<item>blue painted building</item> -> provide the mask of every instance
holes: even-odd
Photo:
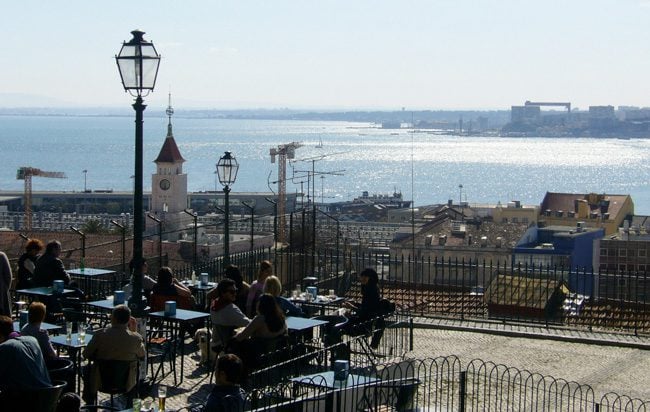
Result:
[[[579,221],[576,227],[564,226],[531,227],[513,249],[513,255],[512,262],[514,266],[518,265],[541,269],[561,269],[568,274],[567,281],[571,292],[586,295],[592,295],[594,284],[592,270],[595,266],[595,256],[594,251],[600,251],[600,241],[604,236],[605,232],[604,228],[585,228]]]

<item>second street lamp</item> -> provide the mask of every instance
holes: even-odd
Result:
[[[237,161],[230,151],[226,151],[224,155],[221,157],[216,165],[219,182],[223,185],[224,197],[225,225],[224,223],[224,256],[223,260],[224,268],[230,264],[229,241],[229,194],[231,189],[230,186],[235,182],[239,166]]]
[[[129,305],[135,317],[141,317],[144,313],[145,306],[142,300],[143,225],[143,113],[146,107],[143,103],[142,96],[147,94],[154,89],[160,61],[160,57],[152,43],[143,39],[144,32],[137,30],[131,32],[133,38],[128,42],[124,42],[120,51],[115,57],[124,89],[136,98],[133,107],[136,113],[135,128],[135,150],[133,210],[134,221],[133,226],[133,292]]]

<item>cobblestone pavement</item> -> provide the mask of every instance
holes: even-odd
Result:
[[[650,401],[650,338],[607,333],[551,329],[528,325],[505,325],[501,323],[492,323],[437,319],[416,319],[414,335],[414,350],[406,356],[417,358],[457,355],[464,366],[473,359],[480,359],[592,386],[596,399],[610,391]],[[162,383],[168,386],[167,409],[176,410],[190,404],[203,402],[208,396],[210,389],[208,369],[197,364],[200,358],[197,347],[191,339],[186,339],[185,373],[184,380],[181,385],[174,385],[173,375],[167,376]],[[158,386],[152,386],[150,396],[155,399]],[[108,398],[103,396],[101,401],[106,402]]]

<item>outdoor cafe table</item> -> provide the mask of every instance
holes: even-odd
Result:
[[[297,317],[289,316],[286,320],[287,327],[290,332],[301,332],[315,328],[321,326],[328,324],[328,322],[324,320]]]
[[[84,342],[80,342],[78,333],[72,333],[70,340],[67,340],[66,334],[59,335],[50,337],[50,340],[53,346],[57,348],[57,351],[63,347],[67,350],[74,365],[75,371],[77,375],[77,388],[80,389],[81,379],[81,354],[82,350],[88,343],[92,337],[92,333],[87,330]]]
[[[302,295],[299,297],[291,297],[290,300],[293,303],[299,305],[304,309],[315,309],[314,312],[318,311],[320,315],[324,315],[326,309],[331,308],[338,308],[346,300],[342,297],[334,296],[317,296],[317,298],[312,300],[308,300]]]
[[[190,280],[185,280],[180,283],[189,288],[194,296],[195,296],[200,308],[206,307],[206,299],[207,293],[215,287],[216,287],[216,282],[209,282],[206,284],[202,284],[199,282],[192,283]]]
[[[16,290],[16,294],[28,296],[32,298],[38,298],[49,297],[74,293],[74,290],[70,289],[65,289],[60,293],[55,293],[53,285],[48,287],[37,287],[33,288],[23,289]]]
[[[71,278],[77,281],[81,290],[83,290],[86,295],[92,298],[99,298],[105,291],[110,290],[112,291],[116,286],[116,271],[110,270],[92,268],[76,269],[72,269],[67,271]],[[101,287],[102,283],[106,283],[107,287]]]
[[[334,371],[323,372],[297,377],[290,380],[294,385],[294,393],[300,385],[304,386],[327,390],[328,392],[326,399],[326,406],[325,410],[330,411],[334,410],[341,411],[341,396],[342,392],[337,393],[336,409],[333,409],[334,403],[334,398],[335,390],[345,388],[349,388],[353,389],[375,383],[381,380],[375,377],[353,374],[348,374],[347,380],[334,380]]]
[[[63,328],[63,326],[42,322],[40,328],[49,332],[52,331],[58,330]],[[14,331],[19,331],[21,330],[20,326],[19,321],[14,321],[13,324]]]
[[[172,334],[171,338],[174,343],[177,339],[181,349],[181,375],[179,384],[183,382],[184,350],[184,346],[183,337],[184,329],[187,324],[201,320],[205,321],[205,326],[209,328],[208,322],[210,318],[210,314],[208,313],[182,309],[176,309],[176,315],[166,315],[164,311],[153,312],[148,314],[149,318],[165,322],[177,327],[171,327]],[[207,347],[210,347],[209,334],[208,337]]]

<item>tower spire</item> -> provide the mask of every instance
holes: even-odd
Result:
[[[166,115],[167,113],[169,121],[168,124],[168,130],[167,137],[173,137],[172,129],[172,125],[171,118],[174,112],[174,111],[171,104],[171,92],[169,92],[168,99],[168,106],[166,110]]]

